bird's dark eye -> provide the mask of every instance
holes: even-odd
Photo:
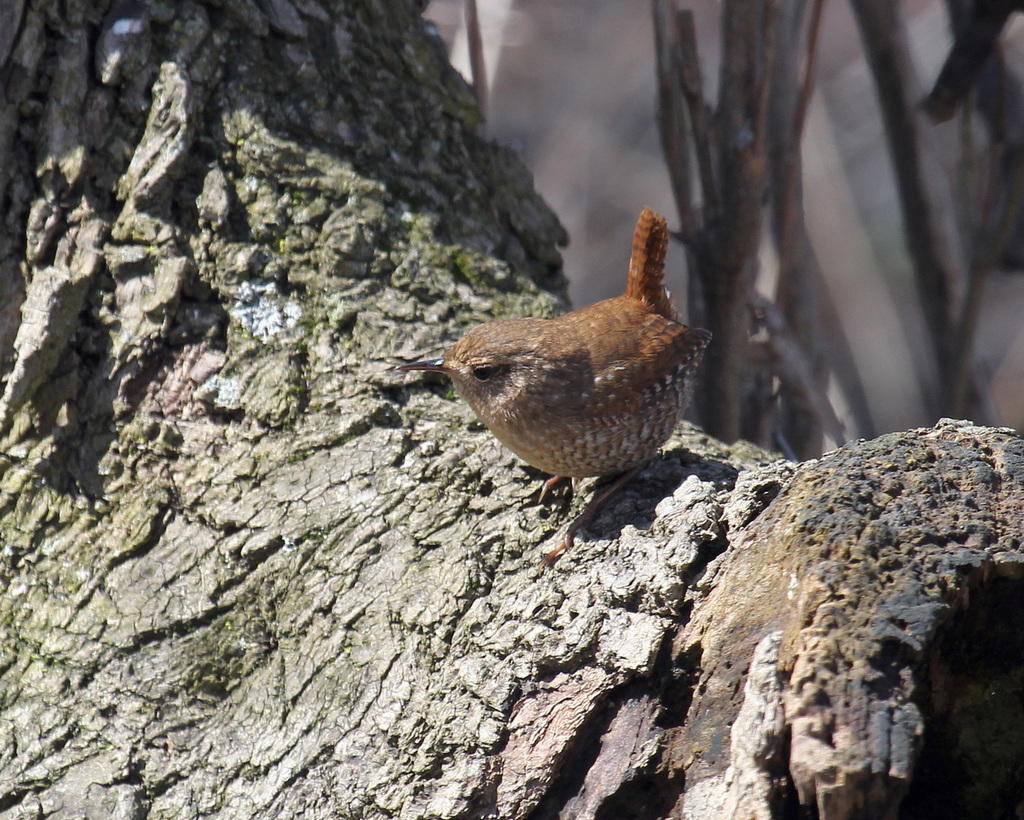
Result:
[[[486,382],[497,372],[498,368],[492,365],[479,365],[472,368],[472,374],[479,382]]]

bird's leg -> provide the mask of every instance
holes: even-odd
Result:
[[[547,480],[542,487],[537,503],[542,505],[545,499],[549,494],[554,492],[559,485],[566,481],[571,481],[572,489],[575,490],[578,479],[574,477],[572,478],[565,476],[556,475]]]
[[[638,474],[640,468],[636,467],[622,474],[608,487],[592,500],[580,515],[572,523],[557,548],[545,556],[544,563],[551,566],[565,550],[571,548],[574,542],[575,535],[594,520],[606,504],[621,492],[626,485]]]

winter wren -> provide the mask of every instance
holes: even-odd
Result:
[[[457,393],[468,402],[481,420],[503,444],[532,466],[556,476],[545,487],[545,491],[560,479],[623,474],[609,489],[597,497],[569,529],[560,546],[547,557],[549,562],[573,543],[573,537],[668,439],[685,409],[692,386],[692,375],[712,334],[683,325],[662,282],[669,233],[664,218],[645,207],[636,224],[625,294],[551,319],[526,318],[491,322],[474,328],[440,358],[401,365],[398,369],[442,372],[451,378]]]

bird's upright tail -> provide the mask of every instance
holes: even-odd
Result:
[[[644,302],[655,312],[667,318],[678,321],[679,317],[675,306],[664,286],[664,268],[669,235],[666,220],[645,206],[640,215],[635,229],[630,262],[626,295]]]

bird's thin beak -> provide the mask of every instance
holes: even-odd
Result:
[[[394,369],[400,371],[413,371],[448,372],[444,365],[444,359],[442,357],[435,359],[409,363],[396,366]]]

